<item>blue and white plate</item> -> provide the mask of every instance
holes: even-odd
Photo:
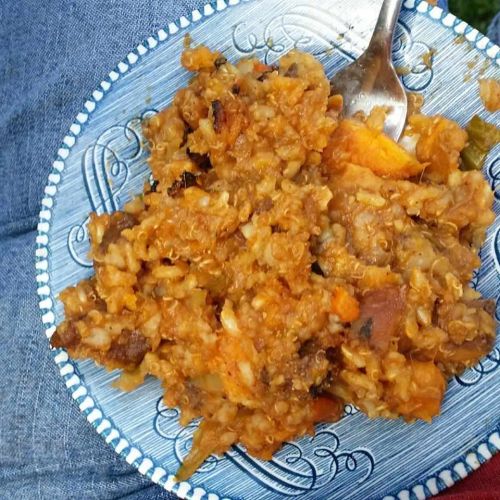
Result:
[[[370,420],[348,405],[343,419],[335,424],[318,426],[316,435],[287,444],[267,463],[249,456],[237,445],[223,457],[211,457],[188,482],[175,483],[173,475],[189,449],[194,424],[182,429],[178,423],[178,411],[163,406],[159,382],[151,379],[133,393],[121,393],[110,385],[119,373],[102,370],[90,361],[72,362],[64,350],[54,350],[54,359],[71,394],[90,423],[122,457],[155,482],[182,497],[266,499],[287,497],[318,498],[423,498],[435,494],[468,474],[500,449],[500,344],[476,367],[450,383],[441,415],[432,423],[405,424],[399,421]],[[183,35],[189,31],[194,41],[222,51],[232,60],[254,54],[270,64],[293,47],[316,55],[324,64],[329,75],[358,56],[367,44],[381,0],[358,0],[354,10],[352,0],[220,0],[170,24],[133,50],[96,88],[64,138],[45,189],[37,235],[36,267],[43,323],[49,338],[64,315],[57,293],[93,273],[87,255],[89,244],[86,226],[90,210],[100,213],[116,210],[141,190],[148,173],[140,120],[169,104],[176,90],[187,83],[190,76],[179,66]],[[399,21],[393,51],[397,66],[405,68],[402,80],[408,90],[425,94],[424,113],[445,115],[465,125],[474,113],[499,124],[499,114],[487,114],[479,101],[477,77],[500,77],[500,48],[456,17],[422,1],[407,1]],[[481,251],[482,265],[473,283],[487,297],[499,299],[500,243],[500,218],[496,220]],[[493,189],[500,183],[500,146],[490,154],[484,171]],[[500,193],[495,194],[495,212],[500,214]],[[432,53],[432,65],[424,64],[423,55]]]

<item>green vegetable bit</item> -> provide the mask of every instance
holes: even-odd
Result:
[[[469,143],[464,149],[461,154],[462,163],[461,170],[480,170],[484,164],[486,158],[489,152],[494,145],[500,142],[500,130],[494,125],[483,120],[479,116],[475,115],[471,120],[466,129],[469,139]]]
[[[471,120],[466,129],[470,140],[475,142],[482,150],[490,150],[496,143],[500,142],[500,131],[496,126],[481,119],[479,116],[475,115]]]
[[[462,151],[461,156],[462,162],[461,166],[461,170],[467,171],[472,170],[480,170],[484,164],[487,154],[484,150],[481,150],[475,143],[471,143]]]

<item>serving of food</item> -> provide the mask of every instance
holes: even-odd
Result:
[[[457,123],[442,116],[425,116],[414,109],[399,144],[383,134],[385,109],[376,109],[368,116],[342,117],[342,97],[331,88],[321,64],[311,55],[292,50],[271,66],[251,57],[232,64],[219,52],[200,46],[184,50],[181,65],[195,74],[189,84],[177,92],[171,105],[145,121],[142,127],[150,149],[149,163],[154,181],[116,213],[91,214],[89,226],[94,275],[60,293],[66,314],[50,341],[54,347],[64,347],[73,358],[91,358],[107,368],[124,370],[117,386],[131,391],[150,375],[161,380],[166,406],[180,408],[182,425],[201,417],[190,452],[176,475],[182,480],[191,476],[210,454],[222,454],[234,444],[242,443],[250,455],[267,460],[287,441],[313,432],[315,423],[338,421],[347,402],[355,405],[370,417],[430,421],[439,413],[449,378],[474,365],[491,350],[495,339],[494,303],[469,286],[488,227],[494,221],[493,192],[478,168],[485,156]],[[475,138],[492,131],[477,117],[469,129]]]

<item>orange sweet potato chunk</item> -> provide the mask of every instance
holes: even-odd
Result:
[[[492,79],[479,79],[479,91],[480,97],[486,109],[490,112],[500,111],[500,81]]]
[[[397,402],[397,411],[407,420],[420,419],[431,423],[432,418],[439,415],[442,401],[446,387],[446,382],[444,376],[434,363],[430,361],[426,362],[410,360],[409,365],[411,372],[411,381],[408,394],[398,394],[397,391],[393,394],[394,398],[393,403]]]
[[[334,170],[340,169],[347,163],[353,163],[371,169],[376,175],[397,179],[403,179],[419,174],[425,168],[420,162],[399,145],[383,133],[368,127],[366,124],[352,119],[344,119],[332,135],[329,143],[323,154],[323,158],[327,166]]]

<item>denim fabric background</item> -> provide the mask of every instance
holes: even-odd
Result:
[[[158,499],[172,497],[142,476],[120,458],[87,423],[70,397],[56,369],[43,334],[38,311],[34,267],[35,230],[42,192],[59,143],[88,96],[97,84],[129,50],[170,21],[204,4],[207,0],[0,0],[0,498],[103,498]]]

